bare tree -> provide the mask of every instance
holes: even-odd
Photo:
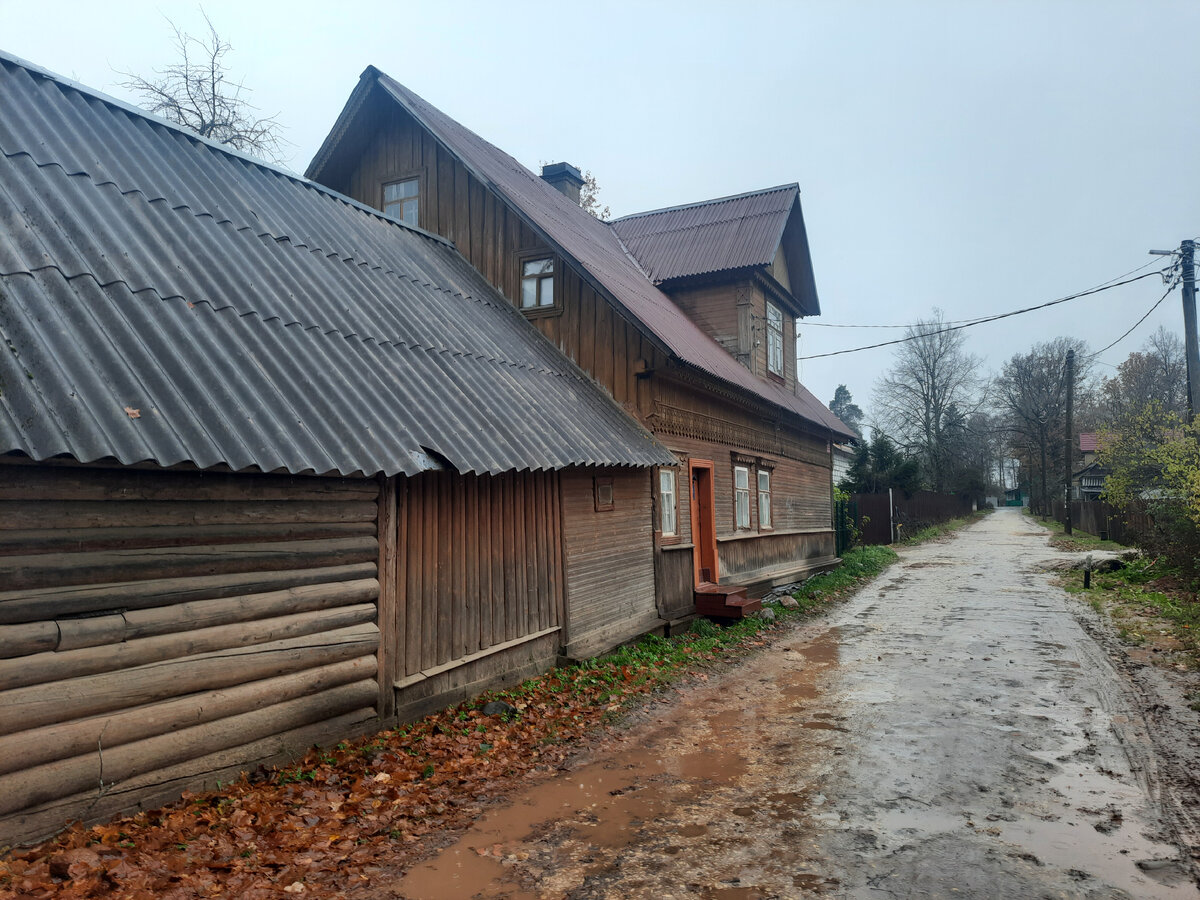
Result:
[[[584,183],[581,188],[579,205],[588,213],[602,221],[607,221],[611,215],[608,205],[601,206],[599,198],[599,187],[596,179],[591,171],[585,171],[584,176]]]
[[[1105,410],[1111,421],[1117,421],[1139,412],[1153,401],[1159,403],[1166,412],[1183,416],[1186,412],[1187,387],[1184,343],[1178,335],[1161,326],[1147,340],[1139,351],[1132,352],[1119,367],[1115,377],[1104,379],[1102,391]]]
[[[995,397],[997,405],[1007,421],[1013,454],[1038,472],[1040,483],[1040,512],[1048,515],[1051,485],[1057,490],[1062,484],[1066,396],[1065,360],[1068,350],[1074,349],[1078,383],[1086,383],[1092,365],[1085,342],[1077,338],[1060,337],[1051,341],[1035,345],[1029,353],[1015,355],[1007,362],[995,384]]]
[[[964,350],[965,336],[962,331],[948,331],[941,310],[935,310],[931,318],[917,321],[906,330],[907,341],[899,346],[894,365],[877,384],[875,392],[875,413],[886,430],[905,450],[919,459],[930,487],[938,491],[946,490],[948,476],[953,467],[952,456],[956,442],[950,438],[981,405],[986,395],[984,379],[979,375],[981,360]]]
[[[275,116],[259,117],[244,95],[249,91],[242,82],[230,79],[226,58],[232,49],[231,45],[222,39],[205,13],[208,36],[201,38],[188,34],[173,22],[174,42],[178,60],[162,69],[155,69],[152,78],[123,71],[127,80],[120,85],[137,95],[143,107],[148,111],[185,127],[203,137],[274,162],[280,162],[280,151],[286,143],[280,135],[281,126]]]

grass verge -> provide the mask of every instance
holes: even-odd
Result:
[[[179,803],[91,827],[74,826],[43,845],[0,859],[0,895],[86,897],[116,894],[133,897],[232,895],[248,898],[279,896],[279,892],[327,894],[370,883],[372,871],[403,871],[436,848],[439,833],[469,825],[489,801],[514,789],[523,777],[561,765],[581,738],[659,690],[690,674],[707,680],[706,671],[761,647],[792,622],[850,594],[897,558],[889,547],[862,547],[847,552],[840,568],[812,577],[796,591],[797,609],[775,608],[775,622],[753,617],[724,627],[698,619],[687,633],[669,638],[650,636],[583,664],[555,669],[507,691],[491,692],[408,725],[311,753],[287,768],[262,771],[215,791],[185,794]],[[511,708],[499,714],[485,715],[482,708],[491,700],[504,700]]]
[[[1035,521],[1051,531],[1050,544],[1056,549],[1068,552],[1088,552],[1096,550],[1109,550],[1119,552],[1130,548],[1112,541],[1102,540],[1098,537],[1074,528],[1072,535],[1066,535],[1064,525],[1053,519],[1043,520],[1037,517],[1031,517]]]
[[[969,515],[955,518],[939,524],[924,527],[910,534],[901,533],[901,538],[897,543],[903,546],[911,546],[948,535],[966,526],[979,521],[988,515],[994,510],[987,509],[974,512]]]
[[[1114,572],[1093,572],[1089,590],[1083,587],[1083,571],[1071,570],[1063,575],[1062,582],[1065,589],[1110,619],[1124,642],[1145,647],[1153,661],[1186,669],[1200,669],[1200,608],[1194,584],[1190,583],[1161,560],[1137,558]]]

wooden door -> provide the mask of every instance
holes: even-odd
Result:
[[[716,542],[715,521],[714,468],[711,460],[690,459],[689,466],[691,489],[691,522],[693,542],[694,581],[697,587],[706,582],[717,583],[719,579]]]

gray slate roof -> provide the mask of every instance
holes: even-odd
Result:
[[[295,473],[412,474],[447,462],[462,473],[579,466],[671,464],[672,455],[550,344],[444,240],[389,219],[323,187],[257,162],[10,57],[0,55],[0,340],[0,450],[41,460],[63,455],[85,462],[104,459]]]
[[[332,164],[342,141],[354,126],[369,93],[378,87],[419,122],[450,152],[456,156],[478,180],[504,198],[551,247],[576,263],[582,278],[618,305],[674,358],[845,438],[854,434],[802,385],[795,394],[753,374],[693,321],[649,279],[609,224],[596,219],[510,156],[371,65],[366,69],[337,123],[306,172],[318,181]]]

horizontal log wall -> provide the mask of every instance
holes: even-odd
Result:
[[[562,474],[563,524],[567,571],[567,655],[576,658],[600,652],[662,624],[655,601],[654,561],[650,473],[646,470],[573,470]],[[597,477],[612,479],[613,509],[596,510],[595,481]]]
[[[0,844],[33,842],[78,816],[93,820],[168,800],[182,790],[302,752],[315,741],[336,740],[378,721],[380,690],[378,678],[377,485],[375,481],[2,464],[0,479]]]
[[[523,639],[561,627],[564,591],[558,473],[553,472],[507,473],[497,476],[464,476],[451,473],[429,473],[398,481],[398,621],[396,625],[397,652],[389,677],[399,690],[397,709],[405,716],[424,710],[456,700],[467,683],[479,687],[483,674],[465,681],[439,676],[457,665],[471,665],[474,673],[485,672],[496,683],[505,679],[504,659],[492,659],[485,667],[476,663],[492,648],[518,646]],[[554,640],[548,641],[540,662],[543,668],[554,663]]]

